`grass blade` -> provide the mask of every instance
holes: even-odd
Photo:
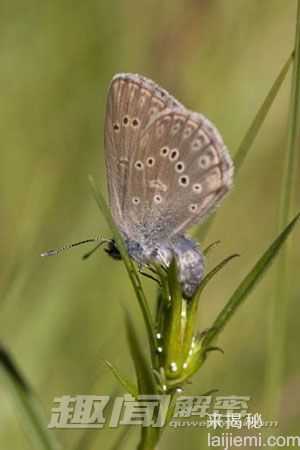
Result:
[[[257,136],[260,129],[263,124],[272,105],[285,79],[288,72],[294,56],[292,53],[284,65],[272,86],[264,101],[258,111],[250,127],[246,133],[234,157],[235,174],[237,175],[244,162],[245,159],[254,141]]]
[[[193,302],[198,302],[198,299],[200,295],[206,286],[213,277],[221,270],[233,259],[240,256],[239,254],[233,254],[227,257],[219,263],[209,272],[207,274],[203,279],[193,298]]]
[[[134,384],[127,380],[124,376],[120,374],[119,370],[114,367],[109,361],[105,360],[104,362],[105,364],[111,371],[117,380],[125,390],[127,392],[131,394],[135,399],[138,395],[138,393],[137,389]]]
[[[240,255],[233,254],[223,260],[218,264],[209,272],[207,274],[202,281],[199,287],[193,297],[189,303],[189,316],[191,319],[188,323],[186,328],[185,337],[185,341],[189,347],[192,340],[192,338],[195,332],[195,325],[197,317],[197,312],[198,306],[200,299],[200,297],[204,289],[212,278],[220,271],[233,259]],[[183,352],[185,356],[190,349],[190,348],[185,347]]]
[[[211,328],[205,336],[203,340],[203,346],[205,350],[222,330],[226,324],[249,294],[251,291],[266,272],[280,249],[293,229],[300,216],[300,212],[280,234],[257,262],[252,269],[244,279],[233,294],[223,309],[217,317]]]
[[[93,178],[90,175],[89,180],[91,184],[93,194],[98,205],[105,218],[107,223],[110,228],[127,271],[141,309],[148,335],[152,359],[155,359],[156,347],[155,328],[153,319],[141,282],[133,262],[129,257],[123,240],[113,220],[108,207],[102,195],[97,188]]]
[[[294,57],[294,53],[292,53],[284,65],[263,102],[244,137],[241,142],[234,156],[235,179],[239,172],[261,127],[286,77]],[[195,238],[203,240],[206,237],[215,217],[214,213],[204,224],[197,228],[194,234]]]
[[[286,247],[279,260],[278,269],[278,283],[274,300],[270,326],[269,359],[268,370],[266,378],[267,382],[267,406],[270,412],[275,419],[279,414],[281,390],[285,357],[284,359],[287,320],[288,310],[288,281],[287,264],[288,250]],[[292,79],[288,128],[287,149],[282,182],[281,197],[279,212],[279,228],[282,229],[288,222],[290,214],[294,178],[294,170],[296,166],[296,157],[299,152],[300,132],[300,1],[298,0],[298,4],[295,45],[295,54]],[[272,351],[275,345],[276,352]]]
[[[48,430],[46,421],[36,398],[30,387],[19,370],[8,352],[2,347],[0,349],[0,369],[5,375],[11,387],[12,391],[20,406],[19,410],[22,415],[22,426],[24,423],[25,430],[27,434],[32,442],[34,448],[38,450],[57,450],[61,448],[52,431]]]

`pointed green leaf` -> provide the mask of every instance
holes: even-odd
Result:
[[[239,254],[233,254],[228,257],[227,257],[214,267],[203,279],[194,296],[192,301],[194,302],[198,302],[199,297],[202,292],[211,279],[221,270],[233,259],[240,256]]]
[[[152,316],[144,291],[138,274],[132,261],[129,257],[122,237],[118,230],[117,226],[115,225],[109,209],[102,195],[97,188],[93,178],[89,175],[89,180],[91,185],[93,194],[97,203],[107,222],[107,223],[111,230],[118,249],[119,250],[133,287],[142,312],[148,335],[151,353],[153,359],[155,358],[156,348],[155,328]]]
[[[298,214],[275,240],[255,265],[239,286],[221,312],[213,324],[212,327],[205,332],[202,342],[199,347],[189,359],[187,367],[179,378],[172,380],[168,380],[168,389],[175,388],[185,383],[198,371],[205,361],[207,354],[207,350],[210,346],[211,343],[221,331],[240,305],[269,268],[276,255],[292,230],[300,216],[300,214]]]
[[[205,350],[206,353],[214,351],[217,351],[223,354],[224,354],[224,350],[222,348],[215,346],[211,346],[213,347],[207,347]]]
[[[212,249],[213,249],[218,245],[219,245],[221,241],[220,240],[216,240],[218,241],[215,241],[208,245],[203,251],[203,255],[206,256],[210,253]]]
[[[10,386],[19,406],[17,409],[22,418],[22,423],[32,443],[33,447],[39,450],[57,450],[61,448],[52,431],[47,428],[47,422],[41,409],[40,405],[31,388],[21,373],[8,352],[2,347],[0,347],[0,370],[4,375]]]
[[[206,334],[203,340],[203,348],[206,349],[222,330],[226,324],[236,311],[237,309],[246,298],[251,291],[266,272],[280,249],[293,229],[300,216],[299,213],[289,224],[275,240],[240,284],[216,319],[211,328]]]
[[[119,370],[114,367],[109,361],[105,360],[103,361],[106,365],[111,371],[117,380],[125,390],[125,391],[129,393],[134,397],[136,398],[138,395],[138,391],[136,386],[125,377],[124,376],[120,374]]]
[[[218,392],[219,392],[219,389],[212,389],[200,395],[204,397],[209,396]]]
[[[184,338],[185,343],[183,353],[184,355],[188,355],[192,341],[193,336],[195,332],[195,325],[197,317],[197,311],[200,298],[202,292],[210,280],[224,267],[234,258],[240,256],[237,254],[233,254],[223,260],[206,275],[188,305],[188,320],[185,335],[185,340]]]

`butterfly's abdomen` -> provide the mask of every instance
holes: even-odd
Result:
[[[204,257],[196,242],[183,236],[176,237],[176,240],[173,244],[173,249],[177,264],[179,280],[182,288],[183,294],[186,298],[192,297],[197,289],[204,275]]]
[[[183,296],[187,298],[191,298],[197,289],[204,275],[204,258],[196,242],[182,235],[172,239],[172,241],[156,242],[156,243],[151,240],[144,240],[143,244],[137,241],[126,238],[125,241],[129,254],[138,264],[145,265],[153,263],[157,263],[162,265],[167,268],[169,267],[173,258],[175,258],[177,264],[179,281],[181,285]]]

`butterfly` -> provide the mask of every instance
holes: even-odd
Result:
[[[191,298],[204,276],[204,258],[198,243],[186,235],[186,230],[195,224],[202,222],[217,206],[232,186],[233,172],[233,163],[220,135],[214,125],[202,115],[189,110],[152,80],[137,74],[124,73],[115,75],[110,84],[107,100],[105,123],[105,156],[110,207],[114,221],[122,235],[130,257],[143,267],[156,263],[168,268],[174,257],[183,294],[187,298]],[[109,252],[116,257],[116,250],[112,244]]]

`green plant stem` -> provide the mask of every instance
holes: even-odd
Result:
[[[288,310],[289,288],[287,266],[287,262],[289,247],[286,247],[281,254],[278,264],[278,282],[276,292],[272,306],[269,343],[269,359],[268,370],[266,378],[267,388],[267,405],[268,413],[272,415],[272,420],[276,420],[279,414],[281,398],[281,391],[283,380],[285,360],[286,338],[286,333]],[[283,175],[281,194],[281,199],[279,209],[279,228],[282,229],[288,222],[290,214],[293,189],[294,171],[296,164],[296,157],[300,147],[300,0],[298,0],[297,9],[297,19],[295,45],[295,52],[291,90],[288,130],[287,150]]]
[[[153,364],[155,364],[157,359],[156,348],[156,343],[155,328],[153,319],[140,279],[136,270],[134,264],[127,254],[127,250],[123,241],[123,239],[118,230],[114,222],[109,209],[102,195],[98,189],[92,176],[89,176],[89,180],[91,185],[93,194],[96,201],[106,220],[106,221],[112,232],[123,261],[131,282],[141,309],[146,328],[148,335],[148,339],[150,347],[151,356]]]
[[[141,433],[141,440],[137,448],[137,450],[156,450],[158,441],[159,439],[158,433],[158,429],[157,428],[149,427],[143,427]]]
[[[165,362],[164,363],[166,376],[172,378],[176,378],[181,371],[184,358],[184,355],[182,350],[187,319],[186,314],[186,308],[187,302],[182,297],[182,292],[178,280],[178,276],[175,259],[173,261],[169,269],[169,287],[172,300],[167,315],[164,333]]]

